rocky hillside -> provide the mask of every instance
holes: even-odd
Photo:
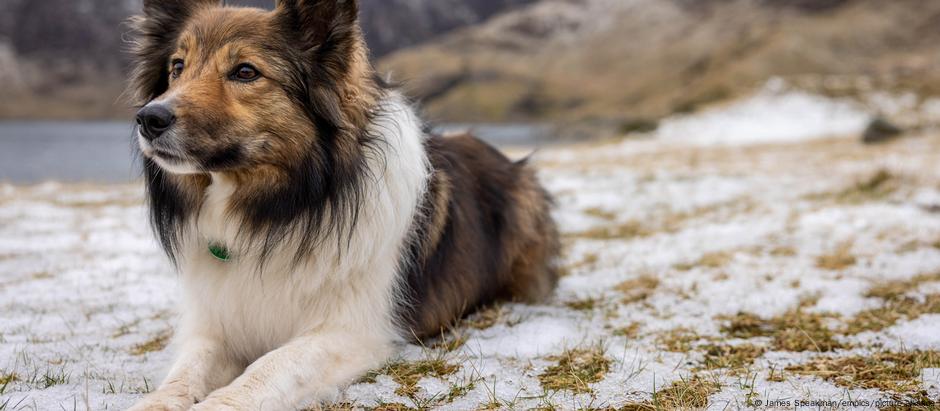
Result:
[[[140,0],[1,0],[0,5],[0,78],[5,86],[0,103],[0,118],[57,118],[124,117],[128,109],[120,97],[127,61],[121,50],[125,47],[123,37],[127,30],[123,23],[127,17],[140,9]],[[379,57],[403,47],[414,45],[457,28],[475,24],[503,11],[535,1],[526,0],[361,0],[363,25],[374,56]],[[228,4],[273,8],[274,0],[229,0]]]
[[[936,94],[940,87],[940,60],[935,46],[940,38],[940,2],[925,0],[675,0],[546,0],[493,19],[487,23],[456,32],[428,45],[400,51],[383,60],[382,68],[392,72],[423,100],[433,118],[467,120],[586,120],[615,125],[638,118],[655,118],[672,113],[695,110],[699,106],[745,93],[776,75],[823,93],[859,93],[874,87],[910,89],[922,94]]]
[[[749,92],[774,76],[816,91],[840,94],[863,92],[872,88],[907,89],[926,96],[940,93],[940,2],[929,0],[597,0],[361,0],[364,29],[378,64],[425,103],[432,118],[443,121],[492,121],[525,120],[577,121],[619,127],[686,111]],[[4,0],[0,2],[0,78],[5,86],[0,103],[0,118],[46,117],[63,118],[126,117],[128,109],[120,97],[126,64],[121,52],[124,19],[140,7],[139,0]],[[274,0],[232,0],[228,3],[270,7]]]

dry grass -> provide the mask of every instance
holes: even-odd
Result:
[[[546,369],[538,378],[543,388],[547,390],[568,390],[578,393],[588,393],[593,391],[588,385],[602,380],[609,370],[611,362],[604,354],[603,347],[598,346],[587,349],[566,350],[561,356],[549,358],[559,363]]]
[[[461,321],[461,326],[464,326],[480,330],[487,329],[491,327],[500,321],[505,318],[505,309],[499,305],[494,305],[479,310],[475,313]]]
[[[695,375],[688,379],[682,379],[675,382],[670,386],[654,393],[652,403],[654,409],[676,410],[705,409],[708,405],[710,396],[720,391],[721,387],[720,383],[705,376]]]
[[[771,366],[769,373],[766,380],[770,382],[784,382],[788,379],[785,373],[777,370],[775,366]]]
[[[131,354],[138,356],[144,355],[148,353],[161,351],[166,348],[173,334],[172,330],[166,330],[149,340],[134,346],[131,350]]]
[[[805,312],[801,307],[770,320],[776,331],[773,336],[772,348],[779,351],[788,351],[801,352],[806,351],[827,352],[839,349],[845,348],[845,345],[835,339],[835,334],[826,325],[824,321],[829,316],[821,314]]]
[[[705,351],[704,368],[709,370],[718,369],[724,369],[737,370],[749,367],[756,359],[760,357],[766,352],[765,348],[747,344],[733,346],[731,345],[707,345],[704,347]]]
[[[564,304],[569,308],[579,311],[592,311],[600,305],[600,301],[595,298],[588,298],[583,300],[571,301]]]
[[[358,409],[355,405],[350,403],[342,402],[343,403],[338,403],[320,406],[315,406],[302,411],[353,411]]]
[[[902,319],[913,320],[925,314],[940,314],[940,294],[932,294],[921,299],[908,297],[886,301],[883,306],[863,311],[858,314],[845,325],[845,332],[849,334],[856,334],[867,331],[879,331],[892,326]]]
[[[889,171],[882,168],[869,177],[838,193],[835,198],[839,202],[851,204],[857,204],[866,202],[882,200],[897,191],[900,185],[900,179]]]
[[[429,348],[450,352],[455,351],[463,346],[466,342],[468,338],[467,336],[454,330],[448,334],[450,335],[443,335],[431,344],[430,344]]]
[[[572,272],[579,269],[584,268],[590,269],[594,267],[599,260],[599,256],[594,253],[587,253],[582,260],[571,264],[564,267],[562,276],[566,276]]]
[[[901,353],[882,352],[867,356],[856,356],[841,358],[818,358],[806,364],[787,367],[787,371],[799,374],[812,375],[832,382],[841,386],[856,389],[875,389],[900,394],[909,394],[918,392],[922,390],[921,377],[922,370],[926,368],[940,368],[940,354],[936,351],[912,351]]]
[[[433,358],[412,362],[407,362],[403,361],[391,363],[387,365],[383,368],[369,373],[361,381],[370,382],[374,382],[378,375],[389,375],[400,386],[395,390],[396,394],[407,397],[412,398],[418,393],[417,383],[424,377],[432,377],[441,378],[454,373],[459,370],[458,366],[448,363],[444,358]]]
[[[655,231],[647,227],[642,223],[635,220],[604,227],[599,227],[578,233],[572,234],[573,237],[598,240],[626,240],[647,237],[654,234]]]
[[[912,279],[904,281],[886,282],[872,287],[865,295],[870,298],[877,298],[883,300],[882,304],[878,307],[862,311],[846,323],[844,331],[848,334],[856,334],[867,331],[879,331],[892,326],[902,320],[913,320],[925,314],[935,314],[940,313],[940,294],[933,294],[921,297],[909,297],[904,294],[916,289],[924,283],[940,281],[940,274],[931,274],[918,276]]]
[[[599,208],[593,207],[595,208],[589,208],[583,211],[584,213],[590,216],[601,219],[609,221],[614,221],[617,217],[617,213]]]
[[[6,373],[0,372],[0,387],[4,387],[13,382],[18,381],[18,377],[16,373],[10,372],[12,373]]]
[[[703,255],[700,259],[695,262],[691,263],[678,264],[674,266],[677,269],[683,271],[688,271],[694,268],[701,267],[714,269],[723,267],[733,260],[734,256],[731,252],[714,252]]]
[[[776,257],[792,257],[797,255],[797,251],[795,248],[788,246],[779,246],[770,250],[769,255]]]
[[[866,297],[871,298],[879,298],[885,300],[893,300],[898,299],[906,293],[916,289],[923,284],[931,282],[940,282],[940,273],[934,274],[926,274],[917,276],[909,280],[899,281],[885,282],[874,286],[866,293]]]
[[[804,309],[810,302],[804,302],[801,306],[771,319],[763,319],[751,314],[742,313],[726,319],[728,323],[722,327],[722,331],[732,337],[748,339],[759,337],[772,337],[771,348],[775,350],[798,352],[809,351],[826,352],[844,348],[844,345],[835,339],[835,334],[825,323],[828,315],[808,312]]]
[[[373,408],[365,408],[371,411],[419,411],[419,409],[407,406],[403,404],[395,403],[383,403]],[[354,410],[360,408],[351,408]],[[343,407],[339,410],[345,410]]]
[[[684,328],[679,328],[657,335],[657,343],[667,351],[674,352],[680,352],[684,353],[692,350],[693,343],[701,339],[701,337],[692,330]]]
[[[857,258],[851,253],[852,243],[845,243],[836,248],[832,253],[819,256],[816,262],[817,267],[828,270],[835,271],[842,270],[855,265],[857,262]]]
[[[624,294],[623,303],[628,304],[643,301],[650,297],[656,290],[660,284],[660,280],[650,275],[645,275],[640,277],[622,282],[615,287],[616,290]]]
[[[641,328],[641,323],[632,323],[627,326],[618,328],[614,330],[612,334],[616,336],[620,336],[628,338],[633,339],[639,336],[639,332]]]
[[[770,336],[775,332],[775,328],[770,321],[765,320],[753,314],[747,313],[739,313],[733,316],[720,318],[728,323],[721,327],[722,333],[734,338],[738,338],[747,339],[759,337]]]

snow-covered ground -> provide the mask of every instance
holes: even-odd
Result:
[[[881,146],[862,146],[853,138],[789,138],[800,142],[682,145],[670,138],[545,149],[536,157],[543,181],[559,200],[556,215],[564,235],[566,272],[552,301],[536,306],[506,304],[469,319],[441,342],[401,347],[401,358],[342,392],[335,408],[524,409],[538,407],[577,409],[631,406],[635,407],[736,409],[757,401],[940,399],[940,155],[940,136],[926,133]],[[172,355],[166,345],[175,321],[176,277],[149,235],[139,186],[81,186],[50,183],[31,187],[0,186],[0,410],[123,409],[157,384]],[[867,359],[876,382],[839,363]],[[907,367],[907,375],[883,371]]]

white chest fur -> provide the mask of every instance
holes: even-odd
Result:
[[[250,250],[251,242],[239,237],[238,217],[228,213],[229,200],[236,186],[222,175],[214,175],[197,219],[183,244],[184,250],[181,262],[184,295],[183,320],[179,332],[180,338],[196,337],[221,338],[232,355],[247,363],[300,335],[337,329],[359,331],[365,337],[389,340],[398,338],[392,315],[399,281],[398,268],[414,215],[427,184],[428,168],[421,129],[410,108],[395,95],[386,100],[387,112],[373,122],[374,131],[386,141],[387,152],[368,160],[372,178],[366,178],[359,219],[348,242],[325,238],[315,252],[298,265],[293,263],[294,250],[287,241],[266,261],[261,271]],[[208,250],[210,242],[217,242],[230,248],[232,259],[220,262]]]

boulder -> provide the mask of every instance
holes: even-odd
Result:
[[[901,127],[882,117],[877,117],[872,119],[863,134],[863,143],[868,144],[876,144],[892,140],[902,135],[904,131]]]

